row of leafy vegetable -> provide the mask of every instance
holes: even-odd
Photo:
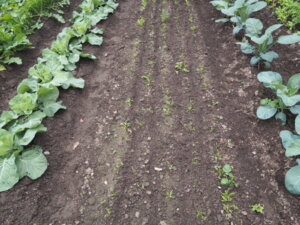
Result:
[[[103,30],[98,28],[93,28],[96,24],[103,20],[117,8],[118,4],[111,0],[84,0],[79,6],[80,12],[74,11],[73,16],[71,20],[72,26],[64,28],[49,48],[42,50],[42,57],[38,58],[38,63],[29,69],[29,77],[21,82],[17,89],[17,95],[9,101],[10,111],[3,111],[0,117],[0,191],[4,191],[12,188],[22,177],[27,176],[32,179],[36,179],[44,173],[48,165],[47,160],[40,146],[29,146],[37,133],[47,131],[46,127],[42,124],[42,120],[47,117],[53,117],[58,110],[67,108],[58,100],[59,94],[59,87],[66,89],[70,87],[80,88],[84,88],[84,80],[73,76],[72,71],[76,69],[76,63],[82,58],[96,59],[94,55],[82,52],[83,44],[88,43],[94,45],[102,45],[103,38],[99,35],[103,34]]]
[[[5,70],[5,64],[13,64],[11,63],[21,64],[22,62],[21,58],[13,56],[18,51],[28,48],[32,47],[32,44],[27,37],[27,36],[31,34],[37,29],[41,28],[43,24],[41,20],[42,17],[52,17],[63,23],[66,22],[62,16],[63,13],[62,8],[70,4],[69,0],[0,0],[0,71]]]
[[[210,3],[227,17],[215,21],[218,22],[231,22],[234,26],[233,31],[233,35],[238,36],[243,36],[242,41],[237,43],[243,53],[251,55],[250,64],[259,68],[270,69],[272,61],[280,56],[271,49],[278,44],[286,45],[300,43],[300,35],[296,34],[286,35],[282,35],[278,37],[273,37],[273,33],[281,27],[281,24],[275,24],[265,29],[262,21],[256,18],[250,18],[251,14],[261,10],[267,6],[266,1],[252,0],[214,0]],[[295,130],[300,135],[300,105],[296,104],[300,102],[300,95],[297,94],[300,88],[300,72],[291,76],[286,86],[284,84],[280,74],[272,71],[263,71],[258,74],[257,78],[266,88],[270,88],[276,96],[274,99],[262,99],[256,113],[259,119],[265,120],[275,116],[276,120],[280,120],[285,126],[288,113],[296,114],[295,125]],[[286,150],[285,156],[300,156],[300,136],[294,134],[288,130],[280,131],[280,135],[283,145]],[[285,178],[285,185],[288,191],[294,194],[300,194],[300,164],[287,171]],[[300,163],[300,159],[296,161]]]

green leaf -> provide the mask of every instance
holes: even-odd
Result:
[[[285,130],[280,132],[280,135],[282,142],[283,145],[286,150],[285,155],[287,157],[295,156],[300,155],[300,136],[295,135],[290,132],[291,131]]]
[[[300,90],[300,73],[296,74],[295,74],[290,77],[288,81],[288,85],[287,83],[288,88],[294,88],[298,90],[299,88]]]
[[[279,57],[279,56],[276,52],[272,51],[271,51],[264,53],[260,54],[260,57],[266,61],[269,62],[271,62],[275,59]]]
[[[46,115],[46,114],[40,111],[37,111],[33,113],[25,119],[23,119],[19,120],[8,129],[10,133],[16,133],[24,131],[26,129],[34,128],[40,125],[44,117],[45,119]]]
[[[20,65],[22,64],[22,62],[21,58],[17,57],[13,57],[11,58],[10,58],[6,60],[3,61],[4,63],[9,64],[13,64],[14,63]]]
[[[269,105],[265,105],[263,106],[259,106],[257,110],[256,114],[259,119],[264,120],[268,119],[274,116],[277,111],[277,108],[275,108]]]
[[[293,194],[300,195],[300,165],[297,165],[288,170],[288,171],[285,176],[285,186],[288,191]]]
[[[6,124],[13,120],[18,118],[18,116],[15,112],[11,111],[3,111],[0,117],[0,128],[4,127]]]
[[[291,107],[290,108],[291,113],[296,114],[300,114],[300,105],[295,105]]]
[[[36,107],[37,95],[35,94],[23,93],[25,94],[19,94],[17,95],[9,101],[9,105],[12,110],[16,113],[20,115],[30,115],[32,112]]]
[[[239,43],[241,51],[245,54],[251,54],[255,53],[256,49],[255,47],[251,45],[247,42],[237,42],[238,45]]]
[[[295,119],[295,130],[299,135],[300,133],[300,115],[297,115]]]
[[[26,78],[28,79],[24,79],[18,86],[17,91],[18,94],[22,94],[26,92],[36,92],[38,89],[38,83],[36,79],[32,78]]]
[[[43,153],[41,148],[38,146],[34,146],[29,149],[23,152],[21,155],[17,156],[16,161],[18,172],[21,179],[25,176],[27,176],[33,180],[38,178],[43,175],[46,170],[48,166],[47,160]]]
[[[277,41],[280,44],[292,44],[300,42],[300,35],[283,35],[279,37]]]
[[[232,167],[228,164],[225,164],[222,169],[224,172],[224,173],[228,174],[229,173],[232,171]]]
[[[49,102],[45,104],[44,105],[42,108],[43,112],[49,117],[53,117],[56,112],[61,109],[66,109],[66,108],[62,103],[61,101],[57,102]]]
[[[92,54],[86,53],[82,53],[81,52],[80,57],[84,58],[93,59],[97,59],[95,58],[97,57]]]
[[[14,141],[14,134],[11,133],[3,129],[0,129],[0,156],[4,156],[5,155],[13,149]]]
[[[215,20],[216,23],[225,23],[229,21],[229,19],[227,18],[223,18]]]
[[[251,13],[259,11],[267,6],[267,3],[264,1],[261,1],[257,2],[248,6],[248,14],[250,15]]]
[[[248,18],[250,19],[247,19],[245,23],[246,29],[246,33],[250,34],[251,35],[260,35],[262,31],[263,27],[263,23],[258,19],[252,18]]]
[[[279,29],[282,25],[283,24],[275,24],[271,26],[266,29],[265,33],[268,34],[272,34],[275,30]]]
[[[90,32],[96,34],[104,34],[104,29],[95,28],[90,31]]]
[[[257,65],[261,59],[260,57],[254,56],[252,58],[251,56],[250,64],[253,66]]]
[[[43,86],[38,89],[37,93],[38,97],[38,101],[43,103],[54,102],[58,99],[59,95],[59,91],[57,87],[53,85],[46,85],[48,86]]]
[[[6,191],[7,190],[13,187],[19,180],[19,176],[17,171],[17,167],[15,163],[15,157],[16,156],[12,155],[8,158],[0,159],[0,192]]]
[[[39,80],[43,83],[46,83],[52,80],[53,76],[51,71],[55,70],[55,67],[57,66],[52,67],[48,67],[48,66],[42,63],[39,63],[30,68],[28,72],[29,72],[30,77],[31,77],[35,78]]]
[[[5,66],[0,64],[0,71],[2,71],[6,70]]]
[[[278,112],[275,116],[276,121],[277,120],[281,120],[282,125],[285,125],[287,120],[287,118],[286,114],[282,112]]]
[[[29,145],[34,138],[36,134],[36,133],[40,132],[44,132],[48,130],[47,129],[44,125],[40,124],[40,125],[34,128],[28,129],[27,130],[22,132],[15,135],[15,144],[19,146],[25,146]]]
[[[286,88],[284,89],[277,89],[277,93],[276,91],[277,96],[281,98],[283,102],[286,106],[290,107],[298,103],[299,101],[300,103],[300,95],[298,94],[299,95],[295,95],[289,96],[288,93],[288,89]]]
[[[50,83],[56,86],[62,86],[62,88],[67,89],[71,86],[72,87],[79,88],[83,88],[84,86],[84,80],[80,78],[74,78],[71,72],[65,72],[61,71],[61,72],[56,73],[54,79]]]
[[[257,76],[257,80],[258,78],[259,82],[262,82],[266,88],[270,88],[274,89],[275,88],[274,84],[282,84],[282,78],[280,74],[276,72],[268,71],[264,71],[266,72],[260,72]]]
[[[88,42],[92,45],[96,45],[100,46],[103,42],[103,37],[100,37],[95,34],[91,33],[86,35],[88,39]]]

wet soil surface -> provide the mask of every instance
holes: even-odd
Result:
[[[39,135],[35,141],[48,153],[49,168],[43,177],[35,181],[24,179],[11,190],[0,194],[0,224],[7,225],[63,225],[79,224],[92,225],[224,225],[228,224],[239,225],[299,225],[299,198],[291,195],[284,189],[283,180],[285,171],[294,164],[293,160],[285,158],[278,134],[282,127],[274,121],[260,121],[254,116],[259,100],[269,94],[256,80],[258,70],[249,66],[249,58],[240,52],[231,33],[230,25],[217,24],[213,21],[222,16],[205,0],[176,1],[170,0],[157,1],[149,0],[145,8],[141,7],[141,2],[136,0],[122,0],[116,13],[99,26],[105,28],[104,43],[100,48],[87,46],[86,50],[96,55],[95,61],[82,60],[74,76],[86,79],[86,87],[82,90],[62,91],[61,98],[68,109],[45,121],[48,131]],[[41,49],[50,45],[59,29],[49,35],[50,39],[38,46],[37,51],[21,53],[28,56],[22,68],[16,67],[1,76],[1,86],[8,89],[1,92],[1,108],[7,108],[7,99],[14,95],[16,86],[26,74],[27,68],[33,64]],[[273,68],[287,77],[299,70],[299,47],[277,48],[283,58]],[[231,164],[238,187],[227,187],[221,185],[215,168]],[[249,206],[257,203],[264,204],[264,215],[251,212]],[[235,192],[230,201],[222,202],[221,195],[226,191]],[[38,39],[48,32],[43,30],[34,36]]]

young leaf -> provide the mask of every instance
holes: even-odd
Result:
[[[290,108],[291,113],[296,114],[300,114],[300,105],[295,105]]]
[[[86,35],[88,39],[88,42],[92,45],[96,45],[100,46],[102,44],[103,40],[103,38],[96,35],[96,34],[91,33],[87,35]]]
[[[263,106],[259,106],[257,110],[256,114],[259,119],[264,120],[268,119],[274,116],[277,111],[277,109],[276,108],[269,105],[265,105]]]
[[[16,113],[20,115],[30,115],[32,112],[36,107],[37,95],[35,94],[23,93],[25,94],[19,94],[17,95],[9,101],[9,105],[12,110]]]
[[[282,78],[280,74],[276,72],[268,71],[264,71],[266,72],[261,72],[257,75],[257,79],[264,84],[265,87],[269,88],[273,88],[275,87],[271,84],[282,84]]]
[[[18,118],[18,116],[15,112],[11,111],[3,111],[0,117],[0,128],[4,127],[6,124],[13,120]]]
[[[15,144],[19,146],[25,146],[29,145],[34,138],[36,134],[36,133],[40,132],[44,132],[48,130],[47,129],[44,125],[40,124],[40,125],[34,128],[27,129],[26,131],[19,133],[15,135]]]
[[[27,176],[33,180],[39,178],[46,170],[48,166],[47,160],[43,153],[41,148],[38,146],[33,146],[28,150],[24,151],[21,155],[17,156],[16,161],[17,166],[20,179],[24,177],[25,176]]]
[[[295,74],[290,77],[288,81],[288,85],[287,83],[288,88],[294,88],[298,90],[299,88],[300,90],[300,73],[296,74]]]
[[[15,163],[15,157],[16,156],[12,155],[8,158],[0,159],[0,192],[6,191],[7,190],[13,187],[19,180],[19,176],[17,171],[17,167]]]
[[[246,33],[252,35],[260,35],[262,31],[263,27],[263,23],[258,19],[252,18],[248,18],[250,19],[247,19],[245,23],[246,29]]]
[[[260,57],[266,61],[269,62],[271,62],[275,59],[279,57],[279,56],[276,52],[272,51],[271,51],[264,53],[260,54]]]
[[[281,120],[282,125],[285,125],[287,120],[287,118],[286,114],[282,112],[278,112],[275,116],[276,121],[277,120]]]
[[[295,129],[298,134],[300,134],[300,115],[297,115],[295,121]]]

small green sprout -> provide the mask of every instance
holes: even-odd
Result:
[[[145,80],[145,81],[148,86],[151,85],[152,82],[151,77],[154,75],[151,73],[149,73],[141,77]]]
[[[170,199],[174,199],[173,190],[169,191],[167,191],[166,194],[166,198]]]
[[[261,204],[254,204],[249,206],[252,211],[258,213],[263,214],[264,212],[264,206]]]
[[[130,127],[130,123],[129,120],[127,120],[123,122],[120,124],[127,132]]]
[[[196,31],[197,29],[197,27],[196,26],[192,26],[190,29],[193,31]]]
[[[145,24],[145,20],[144,17],[140,17],[137,21],[137,25],[142,26],[146,25]]]
[[[198,69],[197,67],[197,72],[201,74],[206,72],[206,69],[203,67],[199,67]]]
[[[179,70],[183,72],[188,73],[190,72],[187,66],[184,62],[176,62],[175,67],[175,69]]]
[[[132,98],[127,98],[125,102],[129,105],[127,106],[132,106],[133,100]]]
[[[225,190],[221,195],[221,201],[224,202],[231,202],[232,200],[232,198],[235,194],[235,192],[230,192],[229,190]]]

